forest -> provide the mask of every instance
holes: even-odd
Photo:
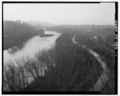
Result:
[[[106,25],[107,26],[97,25],[56,25],[58,26],[50,27],[46,27],[47,32],[48,31],[55,31],[61,33],[61,36],[57,38],[55,47],[51,49],[46,51],[38,52],[36,55],[36,59],[25,58],[21,60],[18,59],[14,62],[9,62],[8,66],[4,66],[4,62],[3,65],[3,91],[8,92],[23,92],[21,93],[30,92],[28,93],[37,92],[60,92],[68,92],[91,93],[99,93],[108,94],[112,93],[113,94],[116,92],[115,87],[115,83],[116,75],[115,73],[116,67],[114,55],[114,26]],[[44,34],[44,31],[41,29],[38,30],[24,23],[17,23],[8,21],[4,23],[8,26],[4,28],[4,35],[6,35],[4,38],[4,50],[14,46],[17,45],[17,46],[22,43],[21,42],[25,41],[32,36],[39,34]],[[103,80],[103,87],[99,90],[101,91],[94,91],[93,88],[96,83],[97,82],[99,77],[103,74],[103,69],[102,67],[96,58],[92,55],[86,49],[82,47],[83,45],[88,47],[89,49],[93,50],[99,54],[102,59],[106,64],[107,68],[110,70],[108,74],[109,79],[105,85]],[[72,40],[74,35],[76,36],[75,40],[80,46],[78,47]],[[15,62],[17,65],[16,67],[14,64]],[[9,23],[11,23],[11,26],[9,26]]]
[[[4,45],[3,48],[4,50],[15,46],[22,46],[21,43],[26,41],[30,39],[32,37],[38,34],[42,34],[40,35],[44,34],[44,32],[42,28],[37,29],[32,26],[31,25],[24,22],[18,21],[4,21],[3,30],[4,34],[2,35],[4,36],[3,41]]]

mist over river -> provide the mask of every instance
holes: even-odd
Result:
[[[3,57],[4,55],[3,61],[4,59],[4,64],[6,64],[10,61],[14,62],[15,60],[25,58],[25,57],[34,58],[36,53],[40,52],[44,50],[48,50],[49,49],[54,48],[56,41],[56,40],[60,35],[61,34],[56,32],[50,31],[45,31],[45,34],[54,34],[53,36],[45,37],[40,37],[40,35],[35,36],[30,39],[26,42],[24,44],[22,48],[18,50],[13,54],[10,52],[12,49],[11,47],[9,50],[4,50]]]

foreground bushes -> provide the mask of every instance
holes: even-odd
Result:
[[[4,65],[3,76],[3,91],[18,91],[22,90],[28,86],[31,82],[42,76],[44,76],[46,71],[48,71],[48,69],[52,66],[54,66],[54,54],[53,49],[50,50],[41,52],[41,53],[36,54],[35,58],[33,59],[28,57],[23,59],[24,58],[20,59],[19,59],[14,62],[11,61]]]

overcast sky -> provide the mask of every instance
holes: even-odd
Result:
[[[4,20],[17,20],[28,21],[26,20],[35,21],[39,21],[51,23],[56,24],[114,24],[115,20],[114,18],[115,14],[115,4],[113,3],[109,3],[91,4],[93,3],[88,4],[84,3],[86,4],[81,3],[67,4],[63,3],[59,4],[60,3],[54,4],[51,3],[47,4],[34,3],[32,4],[30,3],[26,4],[20,3],[22,4],[11,4],[13,3],[5,4],[4,2],[3,10],[4,8],[3,12]]]

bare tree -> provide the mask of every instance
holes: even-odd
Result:
[[[19,91],[23,89],[34,80],[42,76],[44,76],[46,71],[48,71],[49,68],[54,64],[55,64],[54,56],[55,58],[55,56],[53,48],[52,50],[44,51],[40,52],[39,51],[36,55],[34,59],[28,57],[15,60],[14,62],[10,61],[8,64],[4,65],[4,81],[3,86],[4,84],[4,90],[7,91]]]

